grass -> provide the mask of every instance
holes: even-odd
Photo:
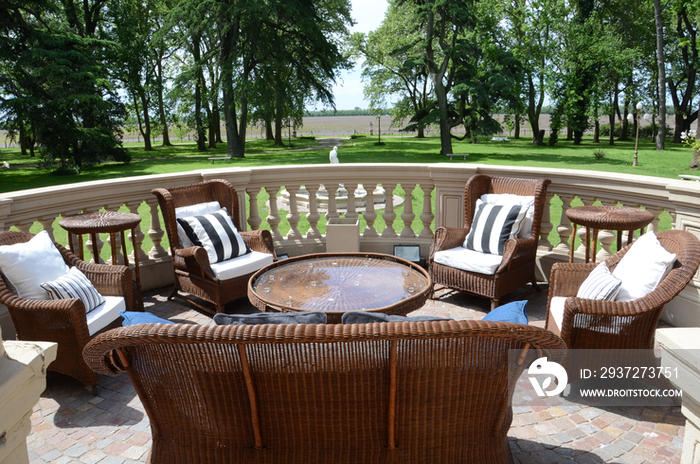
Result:
[[[207,157],[227,155],[225,144],[219,144],[217,148],[198,153],[194,143],[177,144],[171,147],[156,146],[153,151],[146,151],[136,144],[126,144],[133,160],[128,164],[110,163],[85,167],[80,175],[72,176],[52,176],[50,168],[38,168],[36,158],[22,157],[19,149],[0,149],[0,162],[6,161],[11,164],[11,170],[0,170],[0,193],[86,181],[227,167],[321,164],[328,164],[328,149],[311,149],[304,151],[291,151],[285,138],[285,147],[274,147],[272,142],[257,140],[247,142],[245,158],[233,159],[224,165],[220,162],[213,166]],[[506,142],[491,142],[489,137],[477,144],[455,141],[452,148],[455,153],[470,153],[465,162],[458,156],[451,163],[474,163],[490,165],[525,166],[543,168],[560,168],[636,174],[677,179],[679,174],[695,173],[688,167],[693,154],[685,145],[668,143],[666,151],[656,151],[652,139],[639,139],[639,166],[633,167],[634,140],[618,141],[613,147],[605,143],[594,144],[590,138],[584,138],[582,145],[574,146],[572,141],[561,140],[554,147],[533,145],[528,138]],[[377,137],[356,137],[339,147],[340,163],[433,163],[446,161],[446,157],[439,154],[440,146],[439,138],[392,137],[384,136],[380,146],[376,145]],[[418,234],[423,226],[419,218],[422,207],[422,191],[417,187],[413,194],[413,210],[416,215],[412,227]],[[560,224],[561,204],[556,197],[552,202],[551,223]],[[292,149],[311,148],[317,141],[299,138],[292,140]],[[268,213],[265,203],[269,198],[266,192],[259,195],[259,214],[264,220]],[[398,234],[404,226],[401,216],[403,205],[395,207],[397,218],[393,225]],[[280,232],[284,235],[290,229],[285,218],[287,211],[281,211]],[[671,228],[671,217],[667,212],[661,216],[660,229]],[[54,223],[56,239],[65,243],[65,231]],[[379,234],[385,226],[379,209],[375,227]],[[298,229],[304,234],[310,227],[303,214]],[[555,247],[560,240],[555,228],[550,235],[550,241]],[[147,252],[153,245],[146,234],[142,248]],[[145,218],[150,217],[148,208],[144,203],[138,211]],[[322,215],[317,227],[324,234],[326,221]],[[360,230],[367,226],[360,212]],[[41,227],[37,222],[31,231],[39,231]],[[395,193],[402,196],[403,192],[399,186]],[[167,249],[167,235],[162,244]]]

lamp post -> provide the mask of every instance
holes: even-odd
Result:
[[[636,106],[637,111],[634,117],[632,113],[628,114],[627,118],[628,122],[632,123],[636,120],[636,126],[635,147],[635,151],[634,155],[633,166],[638,166],[638,144],[640,120],[640,116],[643,109],[643,105],[642,102],[638,102]]]
[[[378,123],[378,143],[377,141],[376,145],[382,145],[384,144],[381,142],[381,119],[382,115],[380,114],[377,115]]]

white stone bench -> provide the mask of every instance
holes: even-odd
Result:
[[[492,137],[491,141],[502,142],[509,142],[509,137],[495,136],[493,137]]]
[[[211,164],[214,164],[214,161],[217,160],[224,160],[225,163],[227,163],[230,158],[231,157],[225,156],[221,156],[223,157],[210,157],[207,159],[211,161]]]
[[[700,182],[700,176],[686,175],[679,175],[680,178],[684,180],[688,180],[693,181]]]
[[[470,155],[466,154],[449,154],[446,156],[449,156],[451,161],[453,158],[453,156],[463,156],[463,159],[466,160],[466,157]]]

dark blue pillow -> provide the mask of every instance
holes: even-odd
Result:
[[[122,326],[136,325],[137,324],[153,323],[174,324],[174,322],[161,318],[149,312],[129,311],[120,311],[120,315],[124,318]]]
[[[355,324],[378,323],[390,322],[431,321],[442,321],[451,320],[453,319],[430,316],[418,316],[412,317],[396,315],[388,315],[384,313],[374,312],[354,311],[350,311],[343,314],[341,321],[344,324]]]
[[[481,320],[487,321],[494,321],[518,323],[528,325],[528,316],[525,307],[528,301],[524,300],[520,300],[505,304],[494,309]]]
[[[323,324],[327,323],[327,317],[325,313],[321,312],[275,313],[266,313],[245,314],[230,314],[220,313],[213,315],[214,322],[218,325],[245,325],[268,324]]]

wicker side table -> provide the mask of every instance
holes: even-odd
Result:
[[[135,239],[136,233],[135,228],[141,223],[141,218],[138,214],[109,211],[98,211],[62,218],[58,224],[68,232],[68,241],[71,251],[75,254],[73,234],[78,235],[78,255],[83,260],[83,234],[90,234],[93,245],[92,252],[95,263],[99,263],[99,256],[96,249],[97,245],[97,237],[99,233],[109,233],[111,242],[112,263],[117,264],[116,234],[121,233],[121,242],[125,266],[129,265],[125,234],[125,230],[131,230],[132,242],[134,249],[134,261],[137,307],[142,307],[143,303],[141,290],[139,258]]]
[[[591,249],[591,240],[593,244],[592,260],[595,264],[598,232],[602,230],[617,230],[617,250],[621,249],[623,231],[629,231],[628,238],[628,244],[632,241],[634,230],[640,229],[641,234],[652,221],[655,215],[648,211],[630,207],[604,206],[582,206],[568,209],[566,213],[567,218],[572,222],[573,228],[571,239],[569,262],[573,262],[575,237],[577,225],[586,226],[585,251],[585,262],[588,263]]]

